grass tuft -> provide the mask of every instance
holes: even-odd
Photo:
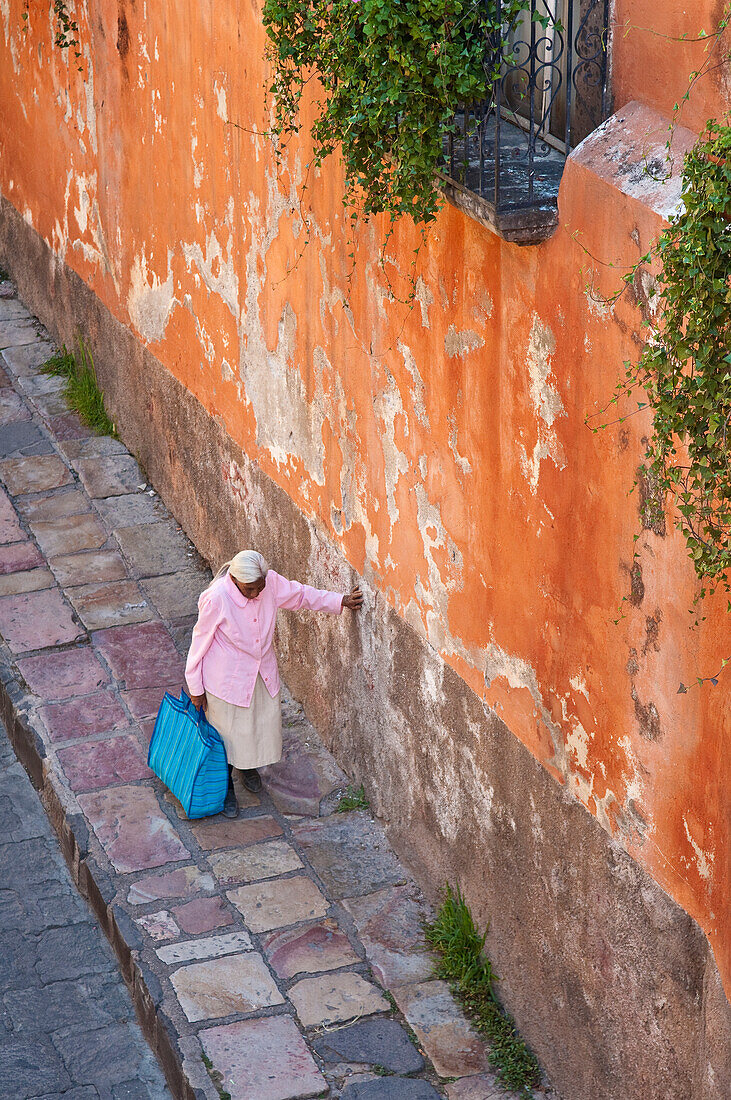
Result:
[[[77,412],[82,422],[98,434],[116,436],[116,430],[105,409],[103,395],[98,385],[91,352],[80,338],[77,352],[69,351],[64,344],[61,351],[49,359],[41,369],[44,374],[59,376],[65,379],[63,394],[69,406]]]
[[[370,808],[363,784],[356,788],[352,783],[342,795],[334,812],[345,812],[353,810],[366,810]]]
[[[494,983],[498,980],[484,951],[486,933],[480,934],[460,890],[448,885],[444,892],[443,902],[434,921],[425,926],[425,937],[438,956],[436,974],[449,983],[455,996],[479,1033],[487,1039],[490,1046],[489,1060],[504,1088],[513,1090],[525,1097],[531,1097],[531,1088],[540,1084],[540,1070],[537,1060],[517,1032],[513,1018],[501,1007],[494,991]]]
[[[10,278],[10,276],[6,269],[0,266],[0,282],[8,281]]]
[[[222,1087],[223,1076],[219,1070],[215,1069],[211,1060],[203,1053],[201,1058],[208,1073],[212,1081],[218,1092],[220,1100],[231,1100],[231,1094]]]

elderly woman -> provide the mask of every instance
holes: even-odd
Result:
[[[345,607],[355,610],[361,607],[364,597],[356,586],[348,595],[313,588],[287,579],[269,568],[261,553],[245,549],[223,566],[210,586],[200,595],[198,620],[194,628],[184,676],[194,705],[205,708],[208,719],[224,741],[229,767],[229,784],[223,812],[230,818],[239,815],[232,777],[234,767],[241,770],[244,785],[254,793],[262,789],[258,768],[278,762],[282,752],[280,682],[273,642],[277,611],[281,608],[297,610],[301,608],[338,614]]]

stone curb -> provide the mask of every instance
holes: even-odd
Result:
[[[142,939],[127,913],[111,901],[115,894],[110,876],[100,867],[88,850],[89,834],[85,819],[80,813],[67,813],[52,773],[46,766],[46,751],[42,739],[24,717],[18,702],[26,697],[22,685],[15,677],[5,658],[0,655],[0,713],[14,750],[41,799],[77,888],[92,910],[115,953],[125,982],[129,989],[144,1036],[161,1065],[171,1091],[178,1100],[218,1100],[218,1094],[211,1081],[210,1088],[192,1085],[184,1068],[184,1060],[175,1027],[161,1010],[162,990],[158,978],[144,962],[133,955],[142,945]]]

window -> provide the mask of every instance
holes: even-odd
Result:
[[[501,76],[487,101],[457,112],[459,132],[446,138],[445,190],[449,199],[492,226],[504,238],[526,244],[548,238],[557,223],[558,189],[566,158],[571,149],[608,115],[607,62],[609,0],[531,0],[511,31],[504,52]]]

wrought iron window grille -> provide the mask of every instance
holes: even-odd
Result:
[[[494,83],[488,100],[457,111],[455,129],[445,137],[444,191],[449,200],[495,230],[504,239],[524,244],[541,242],[552,234],[558,222],[557,202],[559,185],[568,153],[609,115],[608,68],[609,0],[530,0],[501,43],[500,78]],[[503,0],[485,0],[501,14]],[[493,58],[488,42],[487,67],[494,72]]]

